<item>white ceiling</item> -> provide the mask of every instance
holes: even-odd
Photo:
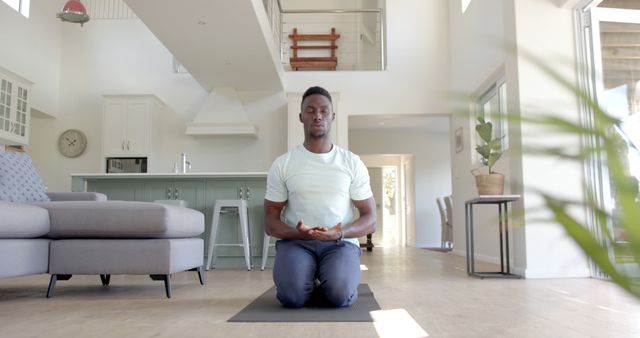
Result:
[[[272,55],[255,10],[265,11],[260,0],[245,1],[229,0],[192,0],[186,1],[164,0],[124,0],[127,4],[153,33],[206,90],[211,90],[216,87],[233,87],[239,90],[283,90],[280,66]],[[263,18],[267,14],[259,13]]]
[[[445,116],[421,115],[390,115],[386,116],[382,115],[355,115],[349,117],[349,130],[391,130],[400,129],[405,131],[409,130],[433,133],[443,132],[449,132],[449,117]]]

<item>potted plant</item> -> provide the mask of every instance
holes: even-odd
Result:
[[[488,168],[488,172],[484,173],[478,169],[473,169],[471,173],[475,176],[477,189],[479,195],[502,195],[504,188],[504,175],[500,173],[493,171],[493,167],[498,159],[502,156],[503,151],[502,146],[503,135],[492,139],[493,126],[491,122],[487,121],[482,117],[478,117],[478,122],[475,127],[475,129],[483,143],[476,146],[476,150],[481,156],[481,163]]]

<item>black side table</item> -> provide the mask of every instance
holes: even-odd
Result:
[[[519,199],[521,195],[480,195],[478,197],[465,201],[465,219],[466,241],[467,274],[482,278],[523,278],[515,274],[511,274],[509,260],[509,234],[507,218],[508,216],[508,203]],[[499,219],[500,255],[500,271],[492,272],[475,272],[474,249],[474,234],[473,230],[474,218],[473,206],[478,204],[494,204],[498,205]]]

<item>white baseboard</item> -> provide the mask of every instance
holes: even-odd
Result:
[[[520,269],[517,273],[522,275],[529,279],[559,278],[591,278],[591,273],[589,268],[573,268],[571,269],[559,270],[537,269]]]
[[[458,256],[466,257],[466,251],[457,249],[454,248],[451,252],[452,253]]]
[[[435,243],[417,243],[416,242],[415,247],[420,248],[439,248],[441,247],[441,243],[439,242]]]
[[[515,266],[511,268],[511,273],[522,276],[523,278],[527,278],[526,275],[526,269],[522,267],[516,266]]]

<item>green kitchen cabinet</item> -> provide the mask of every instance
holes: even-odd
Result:
[[[205,196],[205,186],[203,180],[198,180],[194,181],[150,181],[144,182],[144,201],[167,200],[185,200],[187,203],[187,207],[201,211],[204,211],[205,203],[204,194]]]

